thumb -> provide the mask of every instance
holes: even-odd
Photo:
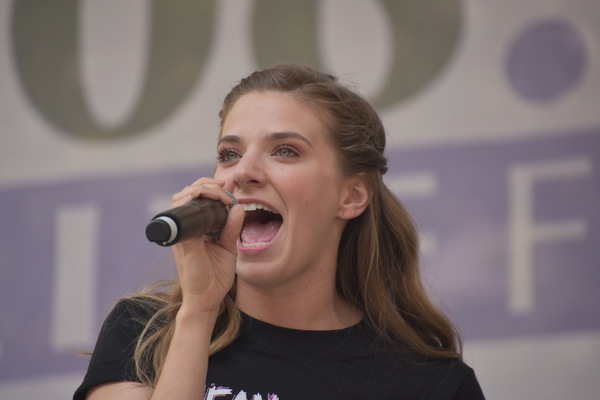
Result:
[[[232,253],[237,254],[237,240],[243,225],[245,215],[245,211],[242,205],[237,204],[229,210],[227,221],[224,227],[221,231],[219,240],[219,244],[224,248]]]

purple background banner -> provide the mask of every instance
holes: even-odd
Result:
[[[437,239],[436,251],[424,260],[426,270],[435,289],[463,328],[466,338],[498,338],[532,334],[600,328],[600,291],[594,289],[600,280],[598,244],[600,240],[600,215],[597,208],[600,203],[600,131],[596,129],[568,135],[503,143],[461,145],[435,149],[404,151],[393,154],[393,173],[403,173],[409,171],[432,170],[437,178],[439,187],[436,194],[430,198],[404,201],[422,232],[433,233]],[[513,253],[519,250],[511,244],[516,228],[514,223],[515,209],[531,207],[531,221],[523,222],[530,227],[551,223],[567,226],[566,221],[579,221],[584,231],[577,236],[535,241],[527,244],[531,251],[533,306],[525,312],[513,312],[510,305],[511,287],[510,271]],[[538,165],[556,166],[556,171],[548,177],[542,174],[529,185],[531,204],[520,204],[513,194],[521,189],[511,176],[515,168]],[[583,166],[569,175],[569,165]]]
[[[436,181],[434,193],[420,198],[408,196],[404,203],[413,215],[420,231],[435,240],[436,246],[424,256],[424,275],[433,292],[443,299],[443,304],[469,339],[499,338],[540,333],[600,328],[600,291],[595,289],[600,277],[597,245],[600,241],[600,218],[597,207],[600,202],[600,130],[590,130],[565,135],[500,143],[457,145],[430,149],[395,150],[388,154],[392,162],[388,176],[393,181],[425,171]],[[98,252],[95,309],[91,310],[97,331],[105,314],[119,297],[140,289],[142,284],[173,273],[169,250],[146,242],[144,228],[151,216],[147,199],[169,195],[200,176],[211,174],[211,166],[204,169],[75,181],[60,184],[5,188],[0,191],[0,220],[4,222],[1,232],[0,331],[4,353],[0,361],[0,379],[7,380],[34,375],[81,370],[86,364],[72,353],[53,349],[49,340],[53,322],[51,309],[56,256],[55,216],[59,208],[79,203],[92,203],[99,211],[97,243]],[[585,232],[580,239],[533,242],[533,306],[527,313],[515,313],[510,310],[511,216],[511,191],[519,190],[511,180],[511,171],[518,165],[563,165],[565,160],[581,160],[592,168],[572,177],[557,176],[532,181],[533,225],[576,218],[584,222]]]

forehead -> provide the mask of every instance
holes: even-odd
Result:
[[[325,113],[306,101],[300,99],[289,93],[276,91],[265,91],[263,92],[251,92],[240,97],[227,114],[223,122],[220,136],[234,135],[242,137],[252,133],[268,134],[274,132],[296,132],[314,139],[329,140],[328,128],[326,122]]]

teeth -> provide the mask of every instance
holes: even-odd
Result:
[[[275,213],[275,212],[264,205],[259,203],[244,203],[242,205],[245,211],[254,211],[258,209],[260,209],[271,212],[271,213]]]
[[[264,246],[268,244],[268,242],[249,243],[243,243],[242,241],[242,246],[246,248],[256,248]]]

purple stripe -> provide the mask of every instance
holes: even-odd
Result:
[[[600,163],[600,130],[596,129],[575,134],[490,144],[464,144],[426,149],[394,150],[389,153],[391,177],[425,171],[434,173],[440,185],[434,197],[422,199],[407,198],[405,203],[422,231],[434,235],[437,244],[436,251],[424,259],[424,274],[468,338],[490,338],[600,328],[600,293],[595,286],[600,280],[597,245],[600,241],[600,175],[597,167]],[[104,315],[119,296],[138,289],[161,267],[171,264],[169,251],[149,243],[144,236],[144,228],[149,219],[146,200],[158,195],[169,195],[202,175],[210,175],[212,166],[201,169],[73,181],[67,183],[6,188],[1,190],[0,266],[0,338],[3,348],[0,364],[0,381],[45,374],[85,370],[86,362],[72,355],[52,350],[49,344],[51,292],[54,252],[54,212],[58,207],[85,202],[94,202],[102,214],[99,228],[98,292],[96,318],[98,329]],[[574,157],[587,157],[593,162],[593,173],[586,177],[544,181],[534,186],[535,223],[576,218],[586,221],[587,235],[583,240],[534,245],[535,307],[530,315],[514,316],[508,310],[508,287],[510,190],[509,171],[514,164],[568,159]]]

